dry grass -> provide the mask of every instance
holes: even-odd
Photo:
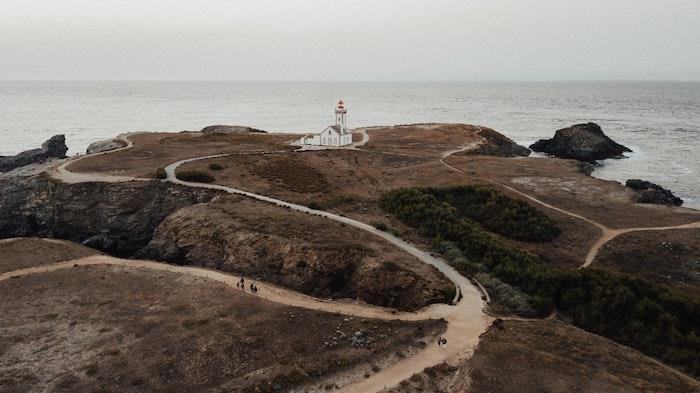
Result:
[[[343,316],[277,305],[215,282],[168,273],[145,270],[93,266],[33,275],[0,283],[0,328],[4,332],[0,337],[0,391],[110,391],[114,392],[157,391],[187,392],[216,390],[245,392],[284,391],[311,381],[319,383],[332,373],[363,364],[369,371],[371,363],[398,350],[407,350],[420,337],[437,335],[444,325],[438,321],[409,323],[354,319],[349,321]],[[341,338],[336,329],[349,336],[356,331],[366,332],[373,340],[364,347],[352,347],[347,338]]]
[[[700,229],[677,230],[646,232],[635,232],[624,234],[612,240],[603,247],[594,262],[592,267],[615,271],[647,279],[651,281],[665,283],[689,294],[700,297],[700,240]]]
[[[700,383],[689,378],[680,376],[636,351],[558,321],[549,320],[534,322],[503,321],[498,327],[493,326],[484,334],[472,358],[458,366],[439,365],[413,377],[390,393],[439,392],[502,393],[538,393],[543,392],[558,393],[581,392],[597,393],[620,392],[656,392],[679,393],[699,391]]]
[[[226,153],[258,152],[280,150],[291,150],[295,149],[287,143],[298,136],[283,134],[211,134],[189,133],[145,133],[129,136],[134,144],[133,148],[113,153],[85,158],[68,166],[69,170],[76,172],[101,172],[117,175],[150,178],[154,178],[156,170],[179,160],[194,157]]]
[[[0,241],[0,273],[36,266],[75,259],[100,253],[99,251],[70,242],[62,242],[37,238],[22,238],[17,240],[7,241]]]
[[[418,124],[414,125],[376,128],[368,130],[370,141],[361,149],[366,150],[415,155],[427,157],[439,158],[445,153],[481,140],[481,137],[477,134],[478,128],[474,126],[461,124]]]

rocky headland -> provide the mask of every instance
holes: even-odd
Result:
[[[557,131],[552,139],[542,139],[529,146],[534,151],[548,154],[559,158],[574,159],[592,163],[596,161],[611,158],[624,158],[624,152],[632,152],[632,150],[614,141],[606,135],[605,135],[600,126],[594,123],[587,123],[583,124],[577,124]]]
[[[468,151],[467,154],[482,155],[504,157],[516,157],[520,156],[525,157],[529,156],[532,152],[527,147],[517,144],[509,138],[502,134],[490,128],[480,127],[478,133],[483,139],[479,145],[473,149]]]
[[[7,172],[16,168],[36,163],[42,163],[55,158],[64,158],[68,148],[65,143],[65,135],[57,135],[44,142],[40,148],[25,151],[13,156],[0,156],[0,172]]]
[[[545,143],[553,155],[575,155],[581,161],[529,158],[530,151],[493,130],[479,126],[433,123],[358,130],[348,148],[305,151],[292,144],[297,135],[269,134],[243,127],[213,126],[204,132],[135,134],[94,144],[89,155],[62,162],[16,167],[22,163],[43,162],[66,154],[46,143],[47,156],[14,162],[15,169],[0,174],[0,238],[42,236],[46,240],[0,240],[0,270],[8,271],[0,289],[7,310],[0,319],[0,330],[12,332],[0,340],[4,352],[30,359],[21,363],[0,361],[1,383],[23,383],[31,392],[46,363],[55,371],[40,383],[81,388],[125,384],[147,390],[178,385],[207,390],[208,381],[218,377],[225,387],[246,386],[247,391],[325,391],[342,387],[375,392],[402,382],[407,391],[433,390],[474,392],[474,386],[487,387],[502,368],[530,378],[527,391],[540,391],[565,380],[568,387],[587,390],[586,380],[604,380],[596,391],[609,391],[633,381],[651,391],[694,391],[700,384],[677,370],[697,376],[696,302],[678,294],[679,288],[698,291],[695,241],[700,213],[682,207],[669,191],[647,182],[630,180],[627,186],[586,176],[592,161],[629,150],[607,138],[595,124],[578,125]],[[635,239],[634,233],[649,236],[673,229],[673,246],[652,252],[657,245]],[[176,183],[183,170],[211,177],[211,184]],[[47,334],[54,335],[58,356],[37,360]],[[664,279],[662,288],[650,275],[629,273],[647,269],[652,265]],[[261,285],[261,293],[237,286],[237,276]],[[138,357],[146,366],[126,370],[130,378],[113,379]],[[541,347],[549,363],[544,369],[530,360]],[[586,366],[584,378],[570,371],[571,358]],[[668,206],[634,204],[635,193]],[[677,255],[683,249],[682,264],[662,263],[666,255]],[[255,359],[274,359],[274,364],[241,358],[255,348]],[[495,316],[523,320],[498,322],[482,335]],[[546,228],[556,228],[558,236],[532,236]],[[596,253],[609,254],[609,242],[619,251],[601,262]],[[43,270],[22,275],[16,269],[40,265]],[[449,337],[448,348],[436,346],[437,335]],[[523,347],[522,342],[537,342],[532,337],[546,337],[545,342]],[[625,313],[615,307],[623,293]],[[436,364],[459,356],[464,362]],[[457,283],[462,300],[448,307],[455,299]],[[207,376],[202,385],[190,372]],[[549,322],[531,319],[533,315],[555,319]],[[394,375],[396,364],[409,372]],[[76,342],[73,325],[83,333]],[[49,273],[49,264],[63,266]],[[94,249],[111,255],[91,255]]]

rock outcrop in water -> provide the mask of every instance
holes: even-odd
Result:
[[[556,131],[555,136],[551,139],[542,139],[529,146],[534,151],[541,152],[561,158],[572,159],[589,162],[610,158],[624,158],[623,153],[633,151],[628,148],[615,142],[604,134],[600,126],[594,123],[587,123],[585,124],[579,124]]]
[[[87,154],[91,154],[109,151],[118,149],[126,146],[126,142],[119,139],[107,139],[109,140],[98,141],[90,144],[86,151]]]
[[[683,200],[681,198],[677,197],[670,191],[656,184],[638,179],[630,179],[626,181],[626,186],[635,190],[634,196],[637,203],[660,204],[664,205],[679,206],[683,205]]]
[[[203,133],[227,134],[240,133],[267,133],[266,131],[244,126],[217,125],[213,125],[205,127],[200,131]]]
[[[42,144],[41,148],[24,151],[14,156],[0,156],[0,172],[7,172],[16,168],[32,164],[44,162],[53,158],[65,158],[65,155],[68,149],[65,143],[65,135],[57,135],[52,137]]]

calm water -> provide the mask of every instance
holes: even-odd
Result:
[[[0,155],[14,154],[22,150],[35,147],[54,134],[66,133],[71,153],[83,151],[90,142],[129,131],[167,131],[198,130],[210,124],[246,125],[271,131],[300,132],[319,130],[333,121],[333,106],[340,96],[347,102],[349,126],[388,125],[422,122],[464,122],[492,127],[522,144],[553,135],[555,130],[579,122],[598,122],[609,136],[636,151],[626,160],[608,160],[593,174],[602,178],[621,181],[631,177],[643,178],[670,188],[685,200],[687,206],[700,208],[700,82],[519,82],[413,83],[275,82],[0,82]]]

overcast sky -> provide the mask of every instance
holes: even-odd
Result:
[[[0,0],[0,80],[560,80],[603,79],[700,80],[700,0],[384,0],[67,0]]]

